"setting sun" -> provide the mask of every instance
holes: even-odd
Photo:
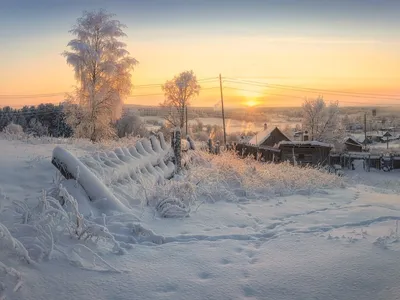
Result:
[[[259,104],[260,102],[257,101],[253,99],[251,100],[247,100],[245,103],[245,105],[249,107],[253,107]]]

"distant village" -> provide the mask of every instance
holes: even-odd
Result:
[[[335,169],[346,168],[350,169],[354,168],[353,164],[355,160],[364,160],[364,169],[368,171],[373,168],[385,171],[390,171],[396,169],[400,169],[400,147],[399,152],[389,153],[377,150],[374,151],[368,146],[379,143],[386,144],[387,148],[389,143],[400,139],[400,132],[393,127],[385,128],[375,131],[359,132],[362,128],[353,128],[351,132],[347,132],[345,137],[336,145],[310,140],[309,135],[307,131],[296,131],[291,139],[277,127],[269,128],[265,122],[264,129],[253,136],[243,137],[234,147],[239,155],[243,157],[252,156],[256,159],[265,162],[279,162],[288,161],[297,165],[318,165],[329,166]]]

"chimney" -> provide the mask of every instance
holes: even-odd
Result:
[[[267,123],[264,123],[264,130],[268,129],[267,128]]]
[[[303,137],[303,141],[308,141],[309,139],[308,135],[308,131],[305,131]]]

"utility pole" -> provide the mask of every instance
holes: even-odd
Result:
[[[225,118],[224,107],[223,94],[222,83],[222,79],[221,74],[219,74],[220,88],[221,100],[222,114],[223,124],[224,140],[224,144],[226,147],[226,133]]]
[[[185,107],[186,119],[186,136],[188,136],[188,106]]]
[[[364,139],[365,137],[364,142],[364,148],[366,151],[367,139],[367,114],[365,111],[364,116],[364,136],[365,134]]]

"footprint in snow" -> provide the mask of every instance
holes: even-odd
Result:
[[[258,262],[258,259],[257,258],[253,258],[249,260],[250,265],[251,264],[254,264]]]
[[[205,271],[198,274],[198,276],[199,278],[205,280],[210,278],[213,277],[211,273]]]
[[[239,247],[238,247],[233,250],[238,253],[239,253],[243,252],[243,248]]]
[[[178,284],[174,283],[168,283],[162,286],[157,287],[156,290],[157,292],[168,293],[176,292],[177,291],[179,287]]]
[[[246,250],[246,254],[248,258],[253,258],[255,256],[255,252],[251,250],[247,251]]]
[[[222,258],[224,259],[221,259],[220,263],[224,265],[230,264],[232,262],[228,259],[226,258]]]
[[[255,296],[256,292],[256,290],[250,286],[248,285],[247,285],[243,287],[243,292],[246,297],[251,297]]]

